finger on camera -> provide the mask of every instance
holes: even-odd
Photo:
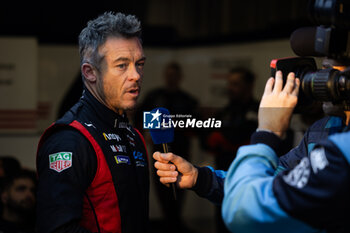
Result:
[[[288,74],[286,83],[284,88],[283,91],[289,94],[292,93],[293,89],[294,91],[295,85],[295,74],[292,72]]]
[[[277,92],[277,93],[281,92],[283,85],[283,76],[281,71],[280,70],[276,72],[274,85],[273,92]]]
[[[295,81],[295,87],[291,94],[295,96],[298,96],[299,92],[300,83],[300,79],[298,78],[296,78]]]
[[[275,79],[272,77],[270,77],[267,82],[265,86],[264,94],[267,95],[272,93],[272,91]]]

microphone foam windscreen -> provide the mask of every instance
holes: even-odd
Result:
[[[299,56],[320,56],[320,54],[315,50],[315,46],[316,32],[317,28],[315,27],[305,27],[297,29],[293,32],[290,38],[290,41],[291,47],[294,53]]]
[[[169,112],[167,108],[158,107],[160,108],[156,108],[151,111],[152,119],[153,120],[158,122],[159,124],[155,127],[150,129],[150,133],[154,144],[163,144],[172,142],[174,139],[174,129],[172,124],[171,123],[171,117]]]

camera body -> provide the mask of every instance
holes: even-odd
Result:
[[[298,29],[292,33],[290,40],[292,49],[299,57],[273,59],[270,64],[271,74],[274,78],[276,70],[281,70],[283,74],[284,84],[289,72],[294,72],[301,82],[298,99],[298,103],[294,112],[302,112],[305,107],[311,104],[315,101],[324,102],[331,102],[335,105],[341,105],[344,110],[350,110],[350,30],[350,2],[346,0],[314,0],[309,2],[309,11],[313,21],[321,25],[315,27]],[[315,59],[309,56],[318,57],[324,57],[329,63],[322,69],[317,69]]]
[[[331,102],[335,105],[342,105],[345,110],[350,110],[350,77],[349,73],[340,71],[340,70],[332,68],[317,69],[317,67],[314,59],[310,57],[296,57],[292,58],[285,58],[272,60],[270,65],[271,69],[271,75],[274,76],[277,70],[281,70],[283,73],[283,79],[285,84],[288,73],[293,72],[300,80],[300,87],[298,99],[298,103],[295,110],[297,112],[302,112],[305,107],[313,103],[314,101]]]

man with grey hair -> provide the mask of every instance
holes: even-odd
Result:
[[[84,90],[82,97],[64,116],[47,129],[42,136],[38,146],[37,162],[38,182],[37,228],[39,233],[62,232],[147,232],[149,183],[148,160],[146,148],[141,134],[130,125],[126,116],[126,111],[134,108],[139,95],[145,60],[140,37],[141,30],[140,23],[134,16],[117,13],[107,12],[88,23],[79,36],[79,45],[81,61],[81,71],[83,76]]]

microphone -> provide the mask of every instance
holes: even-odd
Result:
[[[160,128],[151,128],[150,131],[151,137],[154,144],[162,144],[163,150],[164,153],[168,153],[169,151],[168,143],[171,143],[174,139],[174,129],[172,124],[171,123],[171,119],[169,111],[165,108],[160,107],[154,109],[150,111],[153,117],[152,121],[156,119],[157,119],[160,124]],[[173,192],[174,199],[176,200],[176,190],[175,183],[171,183],[170,185],[171,185]]]
[[[294,53],[299,56],[309,56],[320,57],[325,55],[319,52],[321,51],[317,51],[316,46],[317,45],[318,45],[316,41],[317,29],[316,27],[304,27],[296,30],[291,34],[290,41],[291,47]]]

